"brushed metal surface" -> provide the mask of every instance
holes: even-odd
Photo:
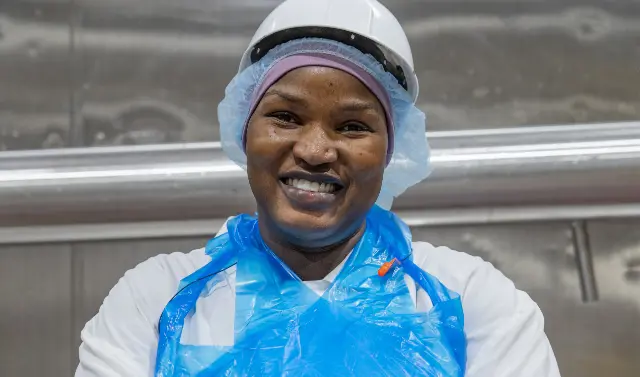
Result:
[[[135,240],[183,237],[209,237],[217,231],[227,219],[226,217],[189,220],[126,222],[32,226],[0,227],[0,245],[5,244],[14,245],[23,244],[83,242],[88,241]],[[497,208],[444,209],[438,210],[394,211],[410,226],[420,227],[429,226],[452,226],[549,222],[600,219],[628,219],[640,217],[640,205],[621,204],[615,205],[548,206]]]
[[[430,114],[430,128],[434,130],[461,129],[594,121],[635,120],[640,118],[640,96],[632,82],[640,82],[640,73],[636,64],[640,55],[635,47],[640,31],[640,6],[637,2],[555,1],[518,2],[498,1],[392,1],[382,1],[393,10],[406,29],[413,47],[416,68],[422,87],[419,105]],[[239,57],[260,20],[280,1],[248,1],[180,2],[138,0],[123,8],[121,0],[79,0],[82,17],[78,30],[78,44],[81,51],[85,73],[80,90],[83,101],[100,106],[150,95],[185,109],[207,124],[215,125],[215,104],[221,99],[223,89],[234,74]],[[130,42],[110,43],[106,49],[102,43],[104,29],[120,31]],[[129,9],[136,7],[136,17],[131,17]],[[211,128],[212,136],[217,137],[215,126]],[[147,41],[146,48],[133,48],[142,45]]]
[[[261,19],[280,1],[232,0],[207,1],[95,0],[4,0],[0,6],[0,88],[0,125],[4,149],[31,149],[67,145],[84,146],[218,140],[216,106],[236,68],[240,56]],[[417,73],[423,86],[418,104],[429,113],[429,130],[469,129],[631,120],[640,119],[640,97],[636,83],[640,81],[638,38],[640,34],[640,3],[630,0],[611,2],[580,0],[511,2],[498,0],[424,1],[384,0],[403,23],[413,46]]]
[[[610,369],[606,375],[636,377],[640,371],[640,324],[640,219],[626,220],[591,221],[588,225],[596,280],[600,297],[598,305],[590,306],[589,310],[576,317],[577,325],[583,325],[584,331],[592,337],[593,341],[581,343],[566,359],[573,367],[579,363]]]
[[[67,244],[50,245],[2,246],[0,252],[0,376],[7,377],[70,376],[76,351],[72,346],[72,292],[71,249]]]
[[[156,221],[221,218],[254,209],[254,201],[244,172],[225,157],[218,144],[210,144],[131,147],[91,148],[82,150],[7,152],[0,155],[0,226],[21,226],[58,225],[66,223],[101,223],[119,221]],[[435,172],[429,179],[411,188],[394,203],[395,210],[410,210],[501,207],[607,205],[640,204],[640,139],[635,128],[626,138],[613,125],[611,129],[616,138],[592,140],[581,127],[572,141],[567,141],[566,131],[562,131],[558,141],[553,141],[549,129],[541,133],[529,132],[527,145],[521,132],[516,132],[516,143],[508,145],[510,130],[502,130],[503,145],[493,145],[496,139],[488,139],[488,146],[464,141],[458,136],[435,137],[432,160]],[[455,147],[449,143],[446,148],[438,149],[438,143],[446,144],[447,137],[457,139],[464,147]],[[467,132],[466,139],[474,139],[473,133]],[[628,130],[629,124],[620,127]]]
[[[71,146],[68,137],[70,127],[69,116],[71,109],[69,100],[72,93],[70,78],[70,65],[72,61],[69,51],[71,30],[67,20],[70,10],[69,1],[43,2],[4,0],[0,4],[0,152],[5,150],[61,148]],[[55,25],[55,31],[51,34],[46,32],[47,25]],[[58,43],[51,45],[47,40],[52,36],[58,39]]]
[[[413,228],[414,239],[427,241],[436,245],[442,245],[480,257],[490,262],[515,282],[517,287],[527,292],[537,302],[545,316],[545,328],[557,357],[563,377],[598,377],[607,376],[636,377],[640,368],[637,356],[640,346],[640,300],[640,285],[628,279],[636,272],[630,264],[640,251],[640,234],[636,231],[640,222],[618,221],[620,222],[591,224],[592,244],[595,261],[596,279],[600,292],[600,301],[588,303],[582,302],[579,274],[575,258],[575,251],[571,238],[571,226],[567,223]]]
[[[80,333],[86,322],[92,318],[98,311],[101,304],[111,289],[126,272],[147,259],[160,254],[167,254],[175,252],[186,252],[203,247],[207,239],[205,236],[196,238],[179,238],[156,240],[137,240],[106,242],[89,242],[73,244],[74,252],[74,261],[73,265],[75,278],[73,286],[74,301],[72,309],[74,313],[72,353],[73,351],[74,369],[77,364],[77,348],[80,344]],[[217,229],[212,232],[215,235]]]

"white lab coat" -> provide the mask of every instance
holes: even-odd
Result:
[[[512,282],[490,264],[476,257],[422,242],[413,243],[414,263],[437,278],[450,289],[461,295],[465,319],[465,331],[468,343],[466,377],[560,377],[555,357],[544,331],[544,319],[540,310],[527,294],[516,289]],[[175,293],[181,279],[196,271],[210,260],[202,248],[187,254],[177,253],[153,257],[127,272],[111,291],[96,316],[87,323],[81,334],[83,342],[79,351],[80,362],[75,377],[138,377],[153,376],[158,338],[158,320],[165,306]],[[234,336],[235,268],[225,271],[225,279],[206,297],[198,300],[195,315],[187,318],[183,332],[182,343],[199,345],[232,345]],[[417,290],[414,282],[407,276],[406,281],[418,311],[428,311],[432,302],[423,290]],[[321,295],[341,269],[341,264],[322,280],[305,283]]]

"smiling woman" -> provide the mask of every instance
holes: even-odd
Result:
[[[222,144],[229,157],[246,169],[258,207],[258,217],[242,215],[230,219],[225,228],[201,250],[155,257],[130,270],[111,292],[98,313],[84,328],[77,376],[350,376],[559,377],[553,352],[544,333],[542,316],[535,303],[488,263],[451,250],[412,242],[410,229],[389,210],[393,198],[428,176],[429,168],[424,115],[414,105],[419,90],[407,37],[393,15],[375,0],[287,0],[273,12],[259,28],[219,106]]]
[[[313,248],[336,244],[361,231],[363,226],[362,217],[375,202],[379,193],[384,170],[387,145],[386,115],[379,101],[365,85],[349,74],[334,68],[320,67],[306,67],[294,70],[283,77],[267,91],[250,120],[246,138],[247,170],[251,186],[264,220],[260,224],[267,239],[277,243],[290,241]],[[274,249],[277,255],[287,262],[286,252],[284,247],[282,251]]]

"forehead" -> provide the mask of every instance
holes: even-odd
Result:
[[[378,102],[377,97],[359,80],[350,74],[335,68],[311,66],[298,68],[289,72],[273,84],[271,88],[280,89],[285,89],[303,94],[324,98],[354,97],[363,100]]]

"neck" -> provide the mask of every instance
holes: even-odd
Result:
[[[304,281],[316,280],[320,280],[324,278],[339,265],[350,253],[362,236],[365,229],[364,221],[356,231],[340,241],[335,243],[329,243],[324,246],[309,247],[299,246],[303,241],[291,241],[290,238],[269,226],[268,221],[258,221],[259,227],[262,238],[267,245],[286,265]]]

